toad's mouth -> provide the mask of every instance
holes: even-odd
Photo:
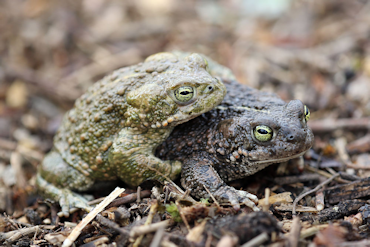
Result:
[[[251,163],[258,165],[268,163],[278,163],[285,162],[292,159],[297,158],[301,156],[306,152],[308,151],[306,150],[302,152],[295,155],[283,158],[273,159],[266,160],[260,161],[251,161]]]

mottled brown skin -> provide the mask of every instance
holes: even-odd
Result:
[[[209,74],[207,70],[207,62],[202,56],[195,54],[179,57],[171,53],[158,53],[147,58],[144,63],[120,69],[107,76],[95,84],[83,95],[77,100],[74,107],[66,114],[54,139],[54,148],[45,158],[40,167],[37,177],[37,185],[44,194],[60,203],[63,215],[68,215],[69,209],[75,207],[87,209],[86,199],[71,191],[85,191],[92,188],[96,182],[121,179],[129,185],[136,186],[147,180],[155,180],[162,181],[166,178],[174,179],[180,173],[181,165],[180,161],[161,160],[154,156],[153,152],[157,146],[165,140],[176,125],[183,123],[213,108],[221,102],[226,93],[225,87],[220,81]]]
[[[274,94],[259,91],[233,81],[225,84],[228,92],[222,103],[214,109],[186,123],[176,127],[170,136],[162,145],[157,148],[156,155],[162,159],[178,160],[183,162],[181,180],[182,186],[187,189],[191,189],[191,194],[198,198],[208,198],[209,194],[204,187],[220,202],[230,202],[235,208],[239,208],[239,203],[243,203],[256,210],[257,197],[245,191],[238,190],[225,184],[232,180],[243,178],[253,174],[271,164],[285,161],[300,156],[312,146],[314,138],[312,132],[307,125],[308,109],[305,116],[305,108],[301,101],[295,100],[286,103]],[[254,133],[255,126],[269,126],[273,132],[271,141],[259,141]]]

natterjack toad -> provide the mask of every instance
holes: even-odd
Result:
[[[186,123],[176,127],[169,138],[157,148],[156,155],[162,159],[178,160],[183,163],[181,181],[183,187],[191,190],[191,194],[198,198],[210,198],[209,192],[220,202],[230,202],[235,208],[239,208],[239,203],[245,204],[254,210],[258,210],[255,204],[257,200],[256,196],[247,192],[230,187],[225,183],[233,180],[243,178],[253,174],[271,164],[286,161],[300,156],[312,146],[314,138],[312,132],[306,124],[310,114],[307,107],[298,100],[293,100],[286,103],[274,94],[259,91],[232,81],[230,84],[225,83],[228,92],[223,102],[214,109]]]
[[[180,161],[162,160],[153,155],[153,150],[166,139],[176,125],[183,123],[210,110],[220,103],[226,94],[225,86],[207,72],[207,62],[201,55],[193,54],[186,57],[179,57],[171,53],[160,53],[148,57],[144,63],[119,69],[95,84],[83,95],[77,100],[73,109],[66,113],[61,125],[54,139],[54,149],[47,154],[40,167],[37,177],[37,185],[43,193],[60,203],[63,215],[68,215],[70,208],[74,207],[88,209],[85,199],[73,191],[87,191],[98,181],[121,179],[129,185],[136,186],[147,180],[156,180],[163,181],[165,177],[173,179],[180,173],[181,165]]]

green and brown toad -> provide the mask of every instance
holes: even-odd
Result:
[[[175,126],[185,122],[210,110],[220,103],[226,94],[225,86],[217,79],[211,76],[207,71],[207,61],[200,55],[194,54],[184,57],[177,56],[171,53],[159,53],[149,57],[142,63],[117,70],[92,86],[88,91],[77,100],[73,109],[66,113],[59,129],[54,139],[54,149],[46,155],[39,169],[37,177],[37,185],[43,193],[60,203],[62,210],[62,215],[69,216],[69,210],[74,207],[88,209],[85,198],[71,191],[86,191],[98,181],[121,179],[129,185],[136,186],[147,180],[156,180],[163,181],[165,177],[173,179],[181,172],[181,165],[180,161],[161,160],[153,155],[154,149],[167,138]]]

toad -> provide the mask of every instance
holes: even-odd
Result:
[[[177,126],[168,139],[157,148],[156,155],[162,159],[178,160],[182,162],[181,183],[185,189],[190,189],[191,195],[197,198],[209,198],[211,194],[219,202],[231,203],[235,209],[240,209],[240,204],[244,204],[256,211],[260,210],[256,207],[257,200],[256,196],[243,190],[237,190],[226,183],[236,179],[245,178],[274,163],[279,163],[302,156],[312,145],[314,139],[313,134],[307,125],[310,113],[307,107],[300,100],[293,100],[286,103],[273,93],[262,92],[240,84],[233,80],[225,84],[228,92],[222,103],[214,109],[184,124]]]
[[[190,120],[210,110],[220,103],[226,94],[225,86],[207,72],[207,62],[201,55],[196,54],[180,57],[172,53],[159,53],[149,57],[142,63],[132,66],[119,69],[115,71],[90,87],[87,92],[77,99],[73,108],[65,114],[60,127],[54,138],[54,147],[45,157],[38,171],[36,183],[43,194],[59,202],[61,206],[61,216],[68,216],[70,208],[81,208],[89,211],[87,200],[78,193],[90,189],[99,181],[115,180],[120,179],[132,186],[136,186],[147,180],[154,180],[163,181],[165,177],[173,179],[181,172],[181,162],[173,160],[162,160],[154,156],[154,149],[167,138],[175,126]]]

